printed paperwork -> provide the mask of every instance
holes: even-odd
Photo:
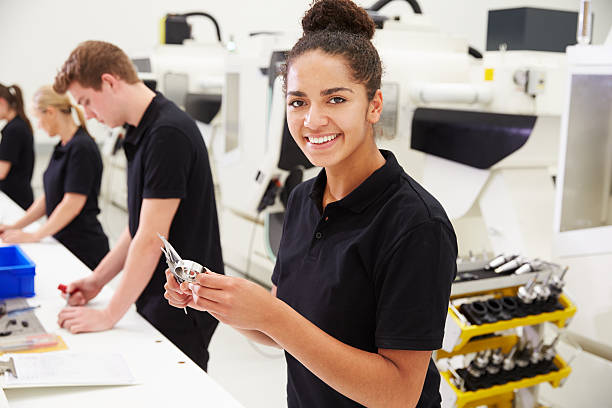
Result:
[[[4,354],[1,359],[5,361],[12,357],[16,369],[17,377],[10,373],[6,373],[0,377],[0,387],[7,389],[14,388],[41,387],[76,386],[115,385],[122,385],[137,384],[126,362],[120,354],[96,353],[79,353],[67,351],[38,354]]]

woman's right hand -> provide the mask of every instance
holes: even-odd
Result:
[[[167,281],[164,286],[165,290],[164,296],[168,301],[170,305],[179,308],[183,308],[192,305],[193,296],[191,291],[185,293],[181,290],[179,285],[174,276],[167,268],[165,272]]]
[[[86,278],[75,281],[69,284],[67,290],[70,295],[67,303],[71,306],[82,306],[86,304],[100,292],[103,286],[99,284],[95,278],[95,275],[91,275]]]
[[[8,230],[14,229],[16,228],[12,225],[6,224],[0,224],[0,234],[1,234]]]

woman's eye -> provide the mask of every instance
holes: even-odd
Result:
[[[336,97],[332,97],[329,102],[333,104],[336,104],[344,102],[345,100],[344,98],[337,96]]]
[[[298,108],[299,107],[304,106],[304,101],[300,100],[295,100],[290,102],[289,101],[289,105],[294,108]]]

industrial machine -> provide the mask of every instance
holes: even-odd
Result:
[[[551,258],[553,189],[566,67],[566,54],[555,51],[560,44],[532,44],[532,39],[524,38],[518,46],[512,42],[500,44],[480,58],[464,39],[440,32],[421,13],[385,17],[380,10],[370,10],[381,28],[376,31],[374,41],[385,66],[382,88],[385,103],[381,120],[375,129],[378,146],[393,151],[406,171],[421,183],[441,201],[453,222],[460,240],[460,252],[465,253],[474,248],[490,253],[512,252]],[[280,238],[284,205],[292,187],[317,173],[294,143],[286,125],[284,97],[278,73],[284,55],[300,34],[259,33],[226,57],[220,127],[216,130],[211,148],[219,190],[221,232],[226,264],[268,286]],[[556,11],[544,11],[540,18],[549,22],[560,18]],[[576,13],[572,13],[575,27],[565,28],[575,34]],[[490,27],[490,36],[494,37],[495,28]],[[523,13],[539,11],[526,8]],[[450,184],[448,174],[454,174]]]

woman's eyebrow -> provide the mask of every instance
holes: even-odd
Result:
[[[300,97],[305,97],[306,95],[306,93],[299,91],[288,91],[287,94],[288,95]]]
[[[351,89],[343,87],[334,87],[336,88],[331,88],[324,90],[323,89],[320,93],[321,96],[325,96],[342,91],[347,91],[353,93],[354,93]]]

